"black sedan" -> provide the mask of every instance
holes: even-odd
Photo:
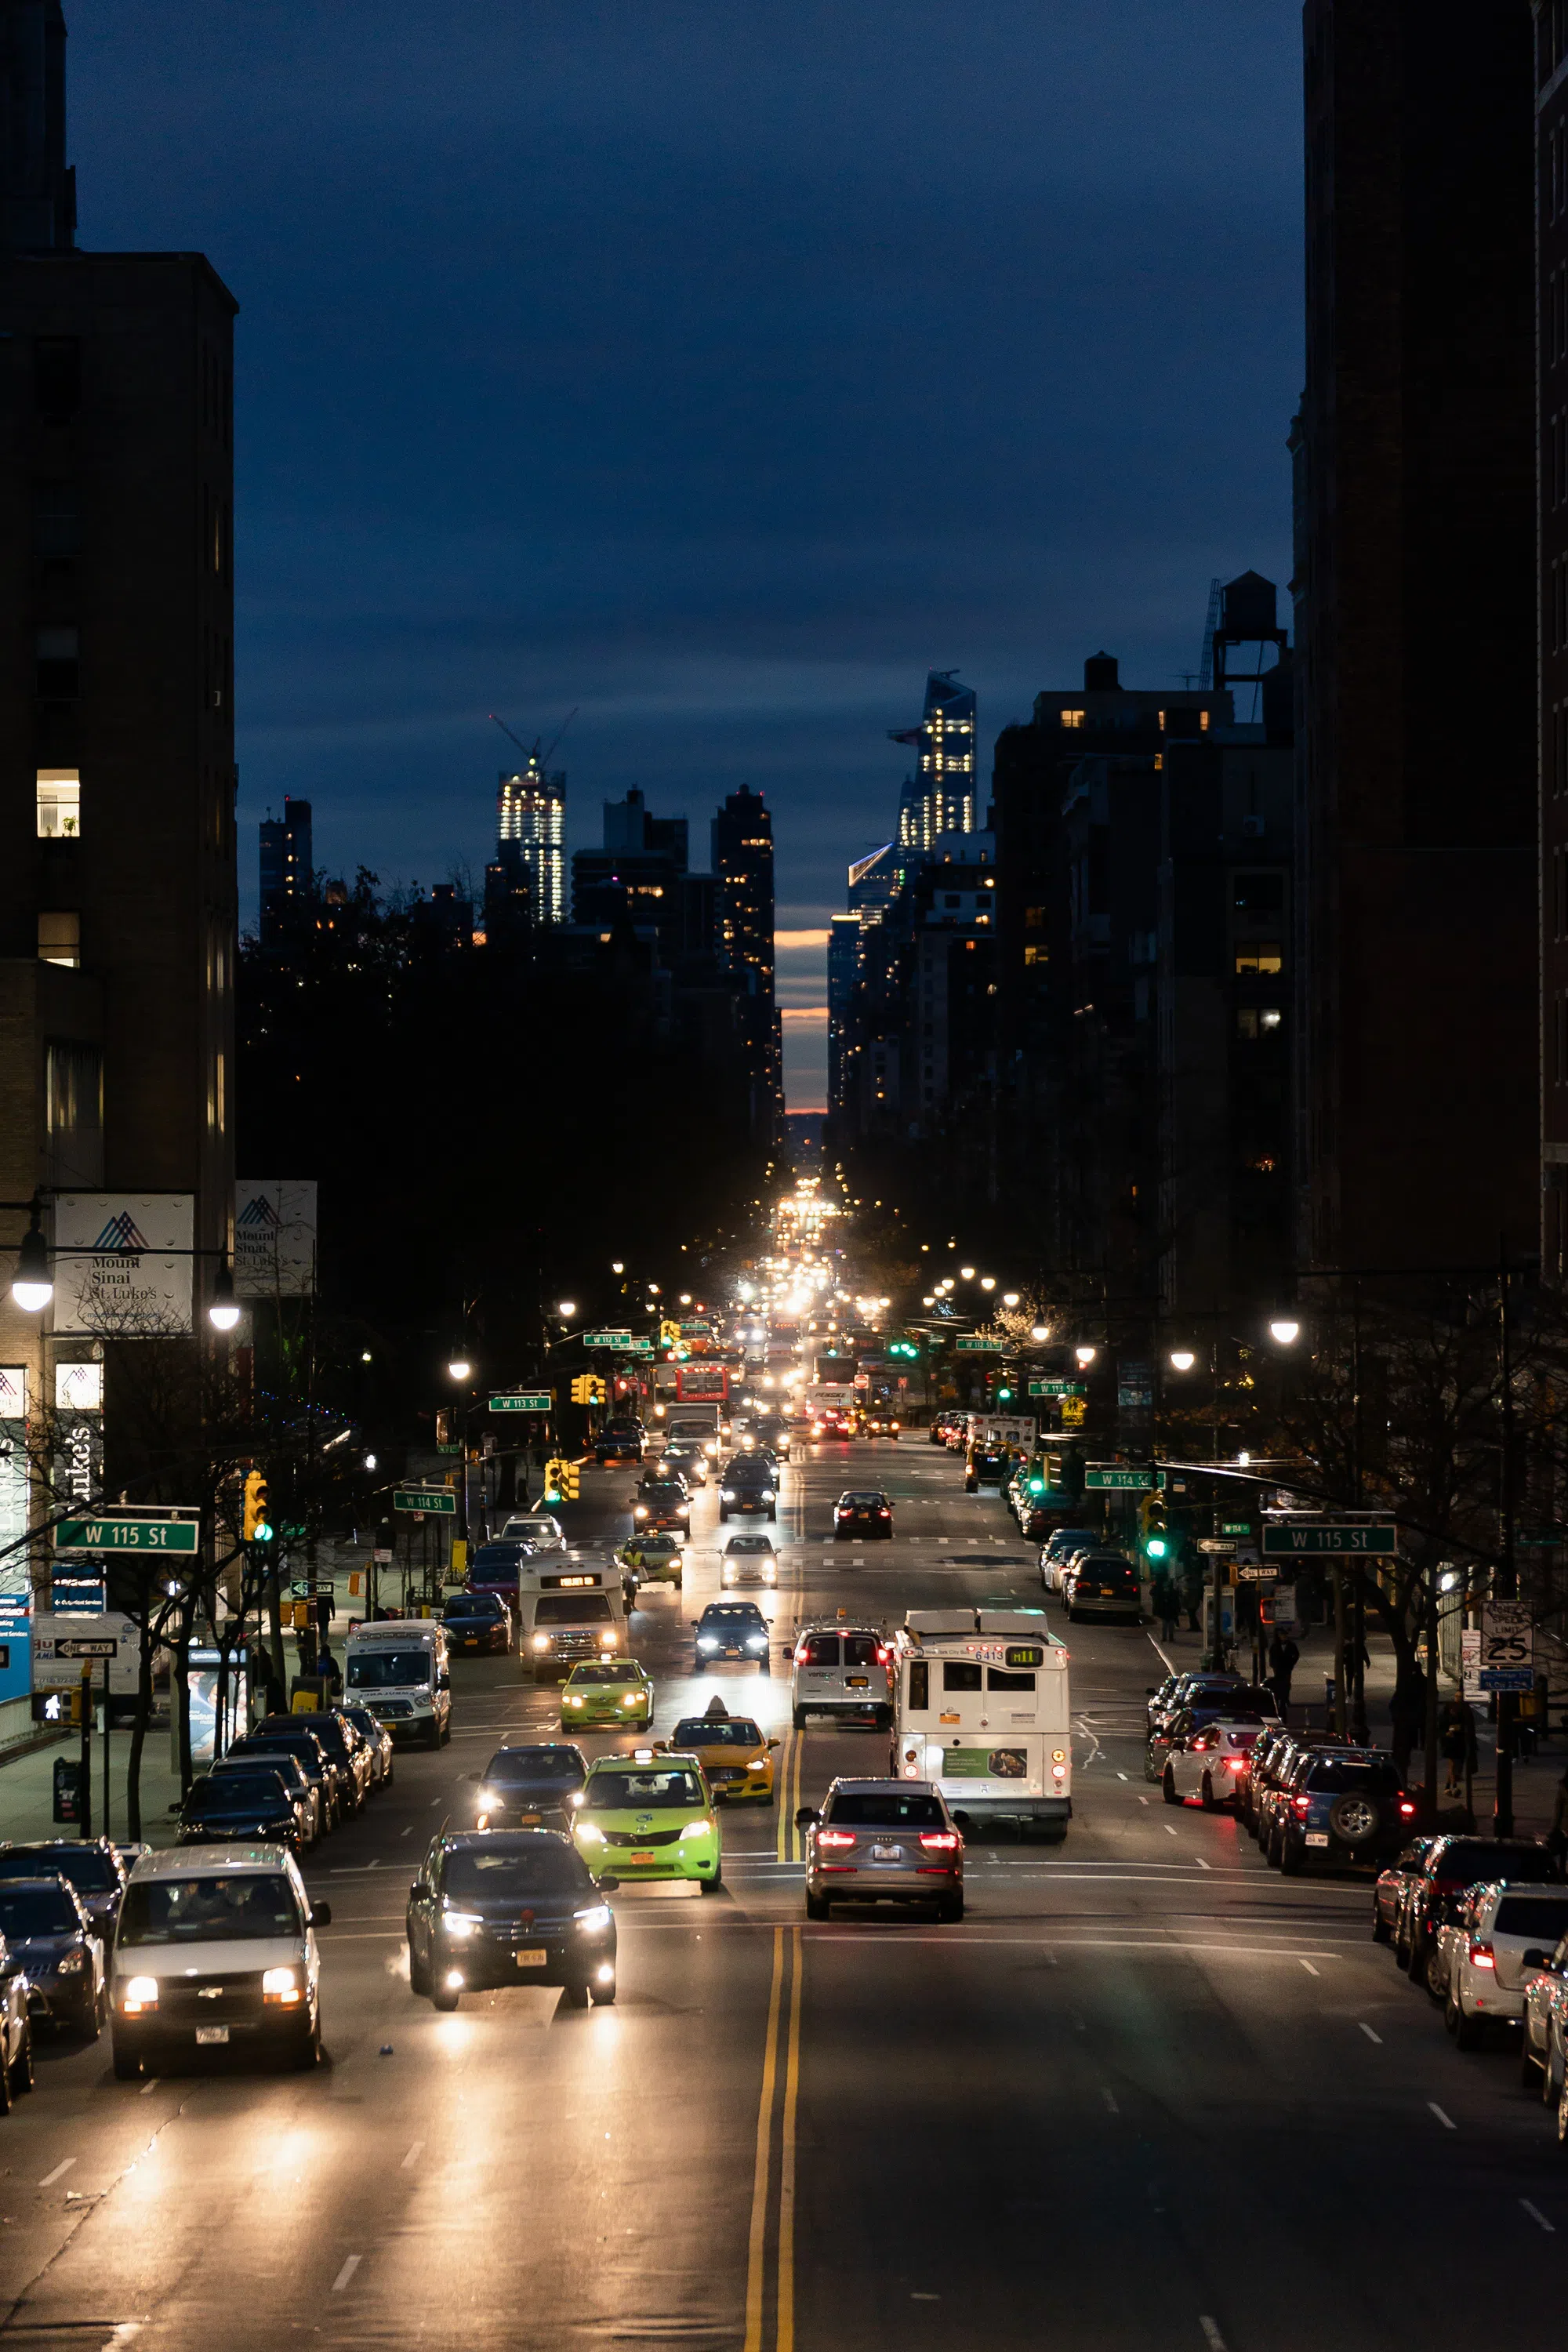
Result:
[[[106,1946],[69,1883],[59,1875],[9,1880],[0,1885],[0,1937],[26,1977],[29,2016],[96,2039],[108,2016]]]
[[[616,1930],[606,1897],[619,1882],[608,1875],[596,1882],[567,1837],[543,1829],[448,1833],[437,1837],[410,1891],[406,1917],[411,1990],[442,2011],[457,2010],[462,1992],[520,1984],[563,1988],[569,2007],[610,2003],[616,1997]]]
[[[768,1625],[756,1603],[737,1601],[714,1601],[704,1610],[695,1627],[695,1665],[697,1672],[723,1659],[736,1659],[757,1664],[764,1674],[771,1672]]]
[[[893,1532],[892,1508],[887,1494],[879,1490],[863,1491],[849,1490],[842,1494],[834,1508],[834,1535],[836,1539],[858,1537],[891,1539]]]
[[[107,1837],[82,1841],[39,1841],[0,1845],[0,1881],[60,1875],[68,1880],[106,1950],[110,1942],[129,1871],[117,1848]]]
[[[456,1651],[509,1654],[512,1645],[512,1620],[505,1600],[494,1591],[463,1591],[450,1596],[441,1613],[449,1649]]]
[[[287,1786],[283,1774],[258,1762],[253,1770],[229,1770],[200,1779],[193,1785],[179,1811],[178,1843],[272,1843],[283,1844],[298,1857],[309,1843],[309,1815],[304,1801]]]
[[[574,1744],[563,1741],[502,1747],[491,1759],[479,1777],[476,1799],[476,1826],[480,1830],[504,1827],[569,1830],[575,1809],[573,1799],[586,1779],[586,1765],[581,1750]]]

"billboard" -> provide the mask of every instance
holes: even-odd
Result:
[[[317,1239],[317,1185],[314,1180],[242,1180],[236,1183],[233,1273],[237,1297],[247,1299],[311,1295],[315,1289]]]
[[[192,1326],[194,1196],[186,1192],[141,1195],[69,1193],[58,1195],[54,1206],[54,1329],[57,1335],[142,1338],[188,1332]]]

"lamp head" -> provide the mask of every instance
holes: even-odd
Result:
[[[29,1313],[40,1312],[50,1301],[54,1286],[46,1246],[38,1220],[38,1212],[35,1209],[31,1226],[20,1244],[12,1286],[12,1297],[17,1307]]]

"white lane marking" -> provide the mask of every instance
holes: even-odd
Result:
[[[75,2166],[77,2159],[73,2157],[62,2160],[50,2172],[38,2181],[38,2188],[46,2188],[51,2185]]]
[[[1555,2234],[1555,2227],[1530,2199],[1522,2198],[1519,2200],[1522,2208],[1529,2216],[1548,2234]]]
[[[100,2352],[122,2352],[141,2331],[141,2322],[128,2321],[118,2324],[106,2340]]]
[[[1118,1779],[1124,1783],[1129,1780],[1129,1776],[1127,1773],[1119,1771],[1117,1775]]]
[[[400,2168],[406,2170],[414,2167],[426,2144],[423,2140],[416,2140],[409,2147],[400,2164]]]
[[[411,1824],[405,1827],[400,1832],[400,1836],[406,1836],[412,1833],[413,1825]]]
[[[358,2254],[351,2254],[345,2260],[332,2284],[332,2293],[340,2292],[346,2288],[361,2263],[362,2257]]]
[[[1206,1871],[1211,1869],[1211,1864],[1201,1857],[1194,1857],[1198,1868]]]
[[[1141,1805],[1147,1806],[1151,1801],[1148,1796],[1144,1794],[1139,1794],[1138,1801]]]
[[[1120,2113],[1119,2105],[1114,2094],[1108,2086],[1102,2086],[1102,2097],[1109,2112],[1114,2115]]]
[[[1383,2039],[1367,2022],[1360,2021],[1360,2029],[1372,2043],[1377,2046],[1383,2046]]]
[[[1225,2340],[1214,2318],[1207,2315],[1199,2315],[1199,2322],[1210,2352],[1226,2352]]]
[[[1320,1971],[1312,1962],[1303,1958],[1300,1963],[1304,1969],[1315,1976],[1319,1975]]]
[[[148,2080],[140,2090],[138,2095],[143,2097],[150,2095],[159,2087],[159,2078],[154,2077]]]
[[[1164,1825],[1167,1833],[1175,1836],[1177,1832],[1174,1826],[1168,1823]]]
[[[430,1809],[434,1809],[437,1808],[445,1801],[441,1797],[437,1797],[430,1801]]]
[[[1457,2130],[1458,2126],[1453,2120],[1436,2102],[1428,2100],[1427,2104],[1429,2110],[1444,2126],[1451,2131]]]

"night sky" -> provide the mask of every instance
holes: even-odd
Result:
[[[824,921],[843,901],[844,864],[887,836],[906,756],[885,733],[917,718],[927,667],[955,667],[980,695],[984,780],[994,734],[1103,643],[1139,685],[1196,668],[1210,576],[1289,571],[1288,425],[1300,383],[1299,11],[1257,0],[68,0],[71,141],[84,247],[204,249],[237,296],[238,693],[242,903],[255,909],[255,822],[288,791],[314,802],[318,864],[427,885],[490,854],[500,714],[528,740],[581,708],[563,744],[574,845],[599,839],[601,802],[639,783],[658,813],[689,813],[700,863],[712,805],[742,780],[763,790],[775,817],[783,980],[792,1108],[821,1101]]]

